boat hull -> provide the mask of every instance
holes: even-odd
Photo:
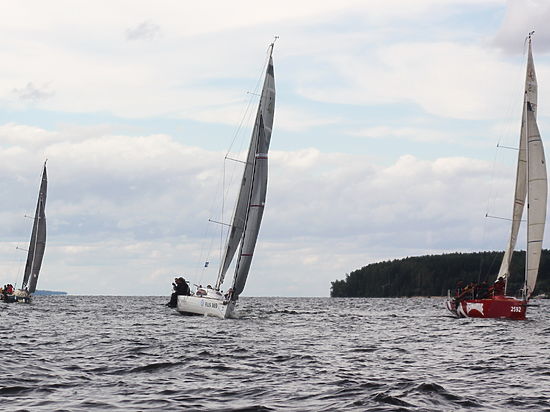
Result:
[[[526,317],[526,311],[527,305],[526,301],[506,296],[496,296],[496,297],[485,299],[467,299],[457,302],[453,299],[449,299],[446,303],[446,308],[458,318],[501,318],[517,320],[524,320]]]
[[[0,295],[0,299],[4,301],[6,303],[31,303],[31,295],[27,292],[23,290],[18,290],[13,291],[13,294],[2,294]]]
[[[14,295],[1,295],[1,300],[5,302],[6,303],[31,303],[31,298],[30,296],[26,297],[22,297]]]
[[[202,296],[186,296],[180,295],[178,298],[177,309],[181,314],[188,315],[194,315],[211,316],[219,318],[227,318],[232,316],[236,302],[228,301],[216,297]]]

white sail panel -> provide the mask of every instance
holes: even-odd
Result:
[[[263,130],[268,148],[271,137],[274,116],[275,94],[274,72],[272,56],[270,56],[267,67],[259,105],[256,116],[255,124],[247,156],[247,160],[235,209],[223,257],[219,275],[216,284],[216,288],[220,288],[243,235],[247,213],[253,173],[253,167],[257,150],[259,132],[260,116],[264,125]]]
[[[524,98],[520,137],[517,166],[515,191],[512,218],[512,224],[510,236],[506,250],[498,273],[497,278],[503,277],[508,279],[509,273],[509,269],[513,253],[516,244],[525,203],[527,192],[527,144],[526,129],[527,125],[526,112],[526,103],[530,102],[533,114],[536,118],[536,109],[538,88],[531,46],[531,40],[529,39],[528,57],[524,93]]]
[[[531,105],[527,103],[528,154],[528,214],[527,245],[525,290],[527,299],[534,290],[538,274],[540,260],[546,219],[547,199],[547,174],[543,144],[541,138],[537,125],[534,113]]]
[[[46,223],[45,208],[47,192],[47,180],[46,163],[44,165],[41,182],[31,237],[28,252],[23,281],[22,285],[22,289],[27,288],[29,293],[35,292],[39,274],[45,250],[46,240]]]
[[[538,86],[532,53],[531,39],[529,39],[528,48],[528,57],[526,73],[525,88],[525,101],[530,102],[535,119],[536,119],[537,115]]]
[[[520,136],[520,145],[518,155],[514,200],[511,231],[509,240],[497,277],[509,278],[509,269],[514,249],[516,244],[524,208],[527,191],[527,143],[525,123],[525,110],[522,119],[522,124]]]

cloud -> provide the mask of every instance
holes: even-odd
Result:
[[[534,50],[547,53],[550,49],[550,29],[547,24],[550,18],[550,4],[544,0],[508,0],[504,19],[500,28],[492,40],[492,43],[509,53],[517,55],[529,32],[535,31],[534,38]]]
[[[87,132],[84,138],[73,138],[59,133],[12,124],[1,127],[0,141],[12,130],[26,130],[42,139],[38,148],[29,140],[22,140],[20,145],[0,146],[0,177],[3,182],[0,224],[4,229],[0,251],[7,273],[17,273],[19,263],[14,244],[26,245],[31,227],[23,215],[33,213],[41,164],[45,156],[49,158],[48,233],[48,244],[40,286],[83,294],[165,294],[169,292],[169,279],[176,273],[183,273],[194,281],[213,282],[219,258],[220,228],[207,219],[226,221],[230,218],[236,187],[228,192],[224,214],[220,215],[223,153],[187,146],[166,135],[129,136]],[[406,154],[390,165],[382,166],[365,155],[323,152],[313,148],[296,151],[271,151],[267,206],[251,276],[246,295],[326,295],[331,280],[371,261],[429,251],[472,250],[497,246],[505,239],[506,227],[490,229],[484,241],[479,237],[491,182],[503,191],[493,204],[506,214],[512,187],[511,171],[495,179],[490,163],[462,157],[453,157],[427,161]],[[241,165],[231,162],[225,171],[225,181],[239,184]],[[208,269],[202,268],[206,260],[211,262]]]
[[[17,95],[19,99],[26,101],[30,101],[34,103],[43,100],[53,97],[55,93],[47,90],[48,86],[36,87],[32,82],[29,82],[24,88],[20,89],[16,88],[11,91]]]
[[[419,42],[411,43],[405,42],[391,45],[376,51],[371,55],[361,58],[353,58],[349,56],[335,56],[328,58],[324,79],[317,82],[330,85],[326,78],[338,73],[341,85],[321,87],[316,83],[302,86],[301,92],[304,97],[325,102],[344,104],[361,104],[365,105],[390,104],[409,101],[418,105],[427,113],[443,117],[462,119],[482,119],[500,117],[506,110],[510,97],[519,87],[510,81],[518,78],[518,70],[512,65],[501,60],[498,54],[474,45],[464,45],[447,42]]]
[[[417,20],[430,21],[457,14],[458,5],[475,9],[500,4],[495,1],[471,2],[457,1],[441,2],[429,0],[414,2],[395,0],[390,3],[379,1],[365,3],[359,0],[292,2],[261,6],[254,2],[243,0],[226,5],[210,1],[201,3],[165,2],[162,8],[154,9],[146,2],[97,3],[83,9],[76,29],[70,11],[53,15],[49,25],[33,17],[46,13],[58,3],[46,7],[37,2],[31,17],[23,6],[11,5],[2,17],[3,36],[14,40],[0,51],[0,58],[3,62],[2,77],[6,84],[17,84],[25,80],[20,67],[25,67],[24,76],[39,79],[55,79],[56,91],[44,104],[48,110],[82,113],[106,112],[128,118],[163,116],[193,119],[206,115],[200,106],[208,99],[210,105],[232,103],[236,95],[245,93],[256,80],[265,56],[266,45],[275,33],[281,35],[276,51],[276,77],[287,84],[282,93],[294,99],[297,94],[314,100],[350,104],[381,104],[398,101],[416,101],[430,113],[469,118],[486,100],[476,104],[480,95],[491,95],[475,87],[494,76],[486,77],[473,84],[484,73],[465,73],[459,68],[482,56],[481,67],[490,59],[457,46],[450,34],[405,42],[407,30],[388,33],[387,25],[411,30],[412,21],[417,28]],[[158,42],[133,42],[132,48],[120,35],[120,25],[127,28],[127,39],[157,39],[162,25],[164,38]],[[435,90],[444,91],[447,98],[431,96]],[[109,7],[109,18],[105,18],[104,7]],[[12,108],[13,103],[7,99],[7,107]],[[393,38],[401,32],[401,39]],[[296,125],[296,118],[288,121]]]
[[[376,127],[373,127],[350,132],[350,135],[354,136],[363,137],[374,139],[396,139],[394,138],[422,142],[451,142],[454,140],[441,132],[433,130],[410,127],[403,127],[393,128],[386,126],[380,126]]]
[[[132,28],[125,29],[126,39],[130,41],[141,40],[153,40],[161,36],[161,27],[149,20],[143,22]]]
[[[236,189],[232,185],[221,211],[222,181],[239,183],[242,164],[223,161],[225,152],[218,148],[217,136],[234,136],[232,127],[255,114],[255,99],[243,116],[245,102],[263,77],[267,45],[275,34],[280,35],[274,54],[278,98],[270,163],[267,207],[245,295],[327,295],[331,281],[370,262],[426,253],[501,248],[507,239],[508,225],[483,219],[489,203],[491,214],[505,217],[510,213],[514,167],[491,161],[493,152],[477,147],[495,133],[495,124],[507,125],[516,140],[520,111],[508,108],[509,101],[520,103],[524,61],[502,53],[515,37],[494,37],[506,4],[500,0],[341,1],[315,0],[266,4],[245,0],[230,3],[165,1],[158,8],[145,1],[99,1],[67,9],[62,2],[34,2],[32,9],[14,2],[0,15],[0,33],[11,41],[0,47],[2,125],[0,129],[0,260],[2,273],[19,274],[22,259],[14,246],[28,242],[30,226],[24,215],[33,213],[42,162],[49,158],[48,243],[40,287],[84,294],[169,294],[171,277],[178,272],[201,284],[214,280],[223,240],[219,225],[208,223],[209,218],[225,222],[230,218]],[[546,59],[536,53],[537,73],[541,82],[539,118],[542,130],[550,107],[542,102],[550,72]],[[242,159],[246,143],[235,146],[231,157]],[[501,33],[511,33],[514,25],[506,21]],[[246,120],[238,137],[249,138]],[[509,112],[518,119],[510,124]],[[55,83],[55,94],[47,85]]]

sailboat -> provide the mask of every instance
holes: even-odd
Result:
[[[19,302],[30,303],[32,295],[36,290],[39,275],[45,250],[46,242],[46,222],[45,209],[47,193],[47,178],[46,161],[43,168],[39,192],[32,231],[28,251],[23,280],[20,288],[16,290],[11,294],[4,293],[3,297],[6,302]]]
[[[447,307],[455,316],[462,317],[525,319],[528,302],[535,288],[539,269],[546,218],[547,200],[547,174],[543,144],[536,121],[537,107],[537,83],[531,47],[532,31],[528,37],[528,54],[521,128],[517,167],[511,231],[507,247],[494,285],[483,291],[483,296],[475,296],[477,290],[463,291],[463,296],[448,297]],[[506,292],[510,271],[510,264],[518,236],[526,201],[527,208],[527,246],[524,281],[520,298],[507,296]]]
[[[235,209],[229,230],[222,260],[220,266],[217,279],[214,287],[200,288],[190,296],[178,296],[177,309],[179,313],[212,316],[222,318],[231,317],[238,299],[244,289],[250,268],[264,210],[267,189],[268,159],[268,153],[273,125],[275,101],[275,89],[272,53],[274,44],[269,47],[269,57],[258,107]],[[221,291],[227,272],[236,253],[236,260],[235,271],[231,285],[225,294]]]

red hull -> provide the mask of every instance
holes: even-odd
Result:
[[[484,299],[465,299],[457,303],[453,300],[447,301],[447,308],[458,317],[487,318],[503,318],[517,320],[524,320],[526,316],[527,301],[505,296],[495,296],[495,297]]]

